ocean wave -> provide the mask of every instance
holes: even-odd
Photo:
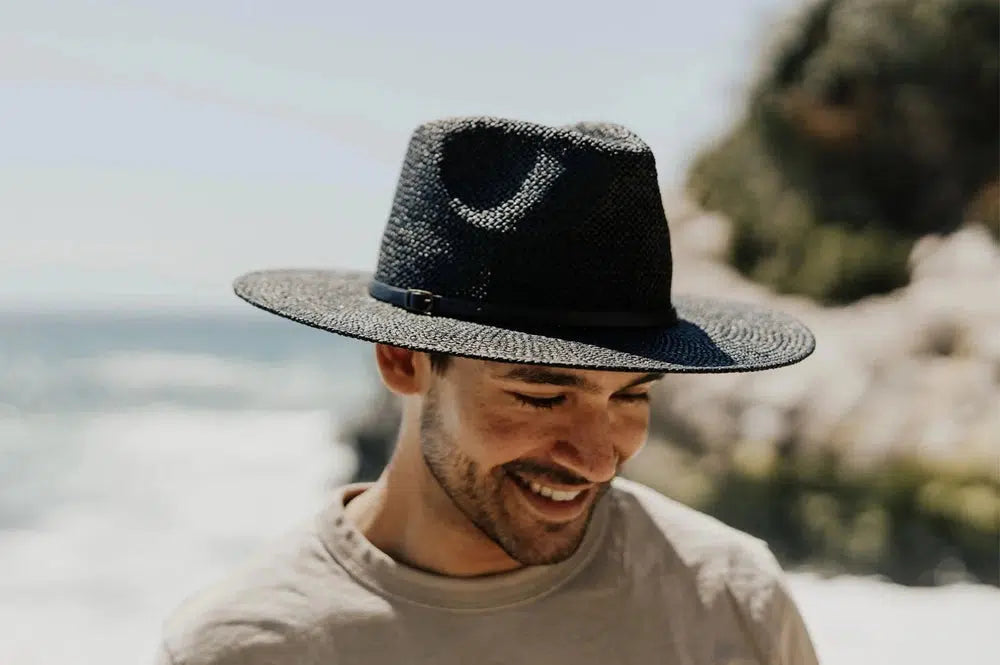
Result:
[[[374,391],[374,372],[366,371],[362,359],[327,358],[320,361],[302,358],[267,361],[228,357],[205,353],[150,350],[122,350],[105,352],[91,357],[46,359],[36,355],[8,358],[0,373],[0,409],[35,412],[60,412],[141,406],[149,404],[172,404],[182,406],[222,408],[286,408],[295,409],[328,408],[342,413],[352,408]]]
[[[0,416],[0,435],[6,439],[0,502],[6,511],[29,510],[12,522],[0,523],[0,619],[8,629],[0,645],[0,662],[28,665],[59,662],[84,664],[131,663],[151,659],[161,620],[184,596],[310,516],[323,504],[328,488],[347,479],[355,463],[352,450],[333,441],[336,424],[327,411],[185,409],[161,406],[86,414],[9,414]],[[60,639],[47,639],[54,629]]]

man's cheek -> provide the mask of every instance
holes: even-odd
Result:
[[[483,419],[479,432],[479,437],[484,446],[486,454],[500,458],[504,458],[501,463],[508,461],[513,458],[539,447],[540,443],[548,438],[545,427],[535,419],[527,418],[522,415],[510,414],[493,414]]]
[[[648,437],[648,418],[640,422],[636,422],[627,427],[619,449],[622,451],[623,461],[637,454],[646,442]]]

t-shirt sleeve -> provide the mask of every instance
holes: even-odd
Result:
[[[788,593],[786,586],[783,582],[779,584],[778,599],[779,612],[777,637],[774,650],[778,662],[774,665],[818,665],[818,659],[808,630],[796,604]]]
[[[764,665],[818,665],[819,661],[806,624],[790,592],[782,568],[764,542],[760,542],[752,558],[756,560],[759,577],[739,593],[733,594],[743,625],[748,630],[762,661]]]

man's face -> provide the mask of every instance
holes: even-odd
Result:
[[[426,397],[421,420],[421,448],[429,470],[459,509],[513,559],[525,565],[552,564],[568,557],[579,547],[597,500],[605,492],[621,464],[635,454],[646,439],[649,417],[648,389],[660,375],[551,368],[454,358],[442,374],[435,374]]]

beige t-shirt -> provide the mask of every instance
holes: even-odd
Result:
[[[598,505],[582,545],[570,559],[555,565],[529,567],[499,575],[468,579],[443,577],[400,565],[370,544],[344,516],[344,501],[364,487],[356,485],[339,488],[330,506],[279,549],[255,561],[221,583],[186,601],[166,623],[158,665],[507,665],[523,663],[553,665],[663,664],[668,665],[814,665],[817,661],[803,621],[787,593],[778,564],[764,543],[633,482],[617,479]]]

